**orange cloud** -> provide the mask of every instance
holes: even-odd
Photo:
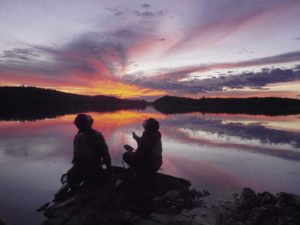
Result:
[[[90,87],[62,86],[57,86],[55,89],[65,92],[88,95],[104,95],[113,96],[121,98],[135,98],[151,96],[161,96],[167,94],[167,92],[148,88],[143,88],[136,85],[125,84],[125,83],[115,81],[105,80],[102,80],[98,81],[92,81],[92,86]]]
[[[143,88],[136,85],[132,85],[126,84],[119,82],[103,81],[105,82],[99,82],[95,84],[95,88],[90,91],[95,90],[94,93],[99,93],[107,95],[111,95],[116,96],[122,98],[130,98],[148,96],[159,96],[164,95],[168,92],[147,88]]]
[[[86,74],[78,72],[71,75],[61,76],[57,79],[55,78],[49,79],[49,77],[45,77],[38,74],[25,74],[18,73],[0,74],[1,78],[0,86],[15,86],[22,85],[35,86],[59,90],[60,91],[79,94],[90,95],[104,95],[115,96],[121,98],[133,98],[149,96],[161,96],[166,94],[168,92],[149,88],[144,88],[137,85],[127,84],[118,79],[111,74],[109,70],[105,68],[101,68],[101,76],[93,75],[93,76]]]

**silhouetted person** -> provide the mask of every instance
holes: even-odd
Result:
[[[79,185],[82,181],[86,183],[98,183],[105,182],[100,178],[103,178],[103,171],[102,162],[106,167],[108,172],[111,173],[111,158],[109,152],[108,147],[102,134],[92,128],[93,120],[91,116],[84,114],[78,114],[74,121],[75,126],[79,129],[74,139],[74,154],[72,162],[73,166],[67,173],[68,180],[68,184],[73,188]]]
[[[136,152],[130,145],[125,145],[124,148],[128,151],[123,154],[123,159],[134,171],[139,172],[155,172],[161,168],[162,162],[162,149],[161,134],[159,131],[159,125],[158,121],[152,118],[146,119],[143,124],[144,131],[141,137],[137,136],[133,131],[133,137],[137,143],[137,147]]]

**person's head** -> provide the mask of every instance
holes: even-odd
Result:
[[[155,131],[159,130],[159,123],[156,119],[152,118],[148,118],[150,119],[146,119],[143,123],[143,126],[146,131]]]
[[[88,130],[92,128],[93,120],[93,119],[90,115],[84,114],[78,114],[75,119],[74,122],[74,123],[79,130]]]

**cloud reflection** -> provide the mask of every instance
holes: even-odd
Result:
[[[1,153],[11,157],[42,158],[59,154],[70,159],[73,152],[72,142],[77,130],[73,124],[74,119],[76,115],[67,115],[52,119],[48,119],[31,122],[5,121],[0,123],[0,143]],[[119,131],[128,127],[136,126],[141,128],[142,122],[149,117],[153,117],[159,120],[163,120],[166,116],[159,113],[139,111],[120,110],[120,111],[101,113],[88,113],[95,119],[94,128],[102,132],[104,135],[109,145],[112,145],[111,150],[112,154],[119,154],[119,151],[127,141],[122,132],[118,133]],[[117,133],[120,140],[115,140]],[[115,146],[117,142],[119,146]]]
[[[229,147],[243,149],[257,152],[262,154],[266,154],[288,159],[293,160],[300,160],[300,133],[296,131],[277,129],[265,125],[263,121],[246,123],[237,121],[226,122],[226,117],[222,119],[220,115],[218,118],[207,117],[204,115],[199,117],[196,113],[183,116],[171,116],[162,122],[165,134],[174,139],[186,143],[192,143],[207,144],[222,147]]]
[[[250,116],[246,117],[236,115],[235,119],[231,119],[231,117],[226,115],[203,115],[195,113],[180,115],[172,115],[168,116],[155,112],[121,110],[120,111],[105,113],[90,113],[95,120],[94,127],[103,133],[111,147],[112,154],[119,158],[120,151],[125,143],[135,144],[131,139],[131,132],[136,131],[142,132],[141,124],[146,118],[153,117],[160,121],[164,137],[173,139],[186,144],[207,144],[222,147],[230,146],[234,148],[242,148],[266,154],[272,155],[289,159],[300,160],[300,132],[296,129],[289,129],[288,118],[290,118],[290,123],[296,123],[300,119],[294,116],[277,118],[273,117]],[[51,155],[60,154],[70,155],[72,152],[72,141],[76,131],[73,122],[75,115],[67,115],[58,118],[25,123],[17,122],[2,122],[0,128],[1,137],[0,142],[2,153],[16,156],[31,157],[46,157]]]

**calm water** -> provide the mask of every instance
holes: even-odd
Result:
[[[275,117],[220,114],[205,114],[195,113],[187,114],[165,115],[150,109],[144,111],[120,111],[108,113],[90,113],[95,119],[94,127],[103,133],[109,146],[114,165],[121,165],[122,146],[126,143],[135,146],[131,136],[132,130],[141,135],[142,131],[141,122],[148,117],[157,118],[161,124],[161,131],[163,136],[164,162],[161,172],[182,177],[191,180],[194,187],[209,190],[215,199],[228,198],[232,193],[241,191],[242,187],[251,187],[258,191],[267,190],[273,192],[287,191],[300,194],[300,115]],[[60,186],[59,180],[61,175],[70,168],[72,155],[72,143],[76,130],[72,123],[75,115],[66,115],[61,117],[30,122],[0,121],[0,216],[13,225],[30,224],[39,224],[44,218],[39,214],[35,213],[35,209],[44,203],[52,199],[53,195]]]

